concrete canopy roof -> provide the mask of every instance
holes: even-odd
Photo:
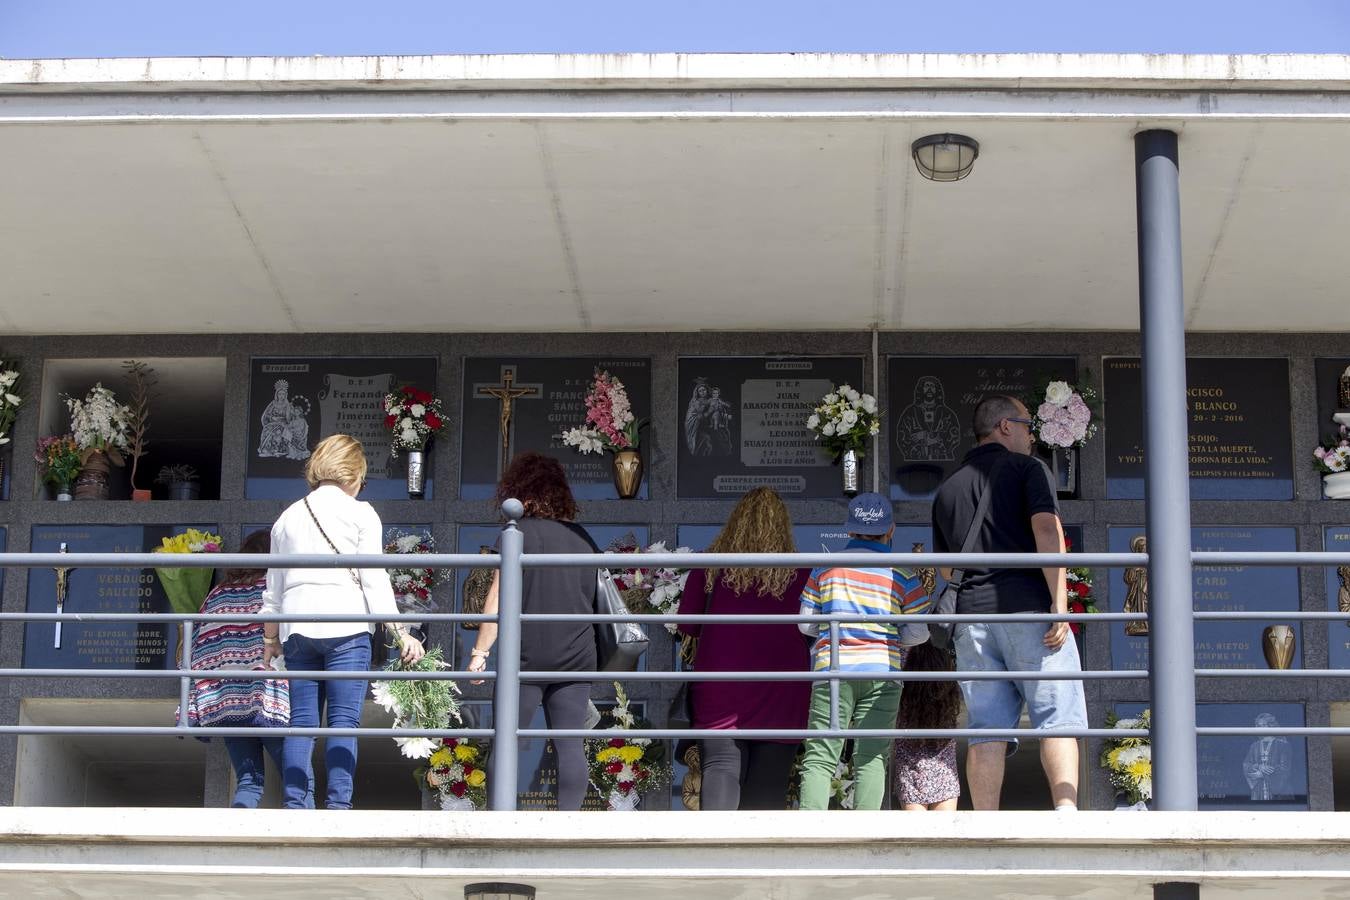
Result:
[[[791,329],[1136,329],[1137,321],[1133,133],[1153,126],[1179,131],[1187,320],[1193,330],[1350,330],[1345,308],[1350,208],[1350,57],[648,55],[0,61],[0,272],[0,332],[51,333]],[[969,179],[948,185],[923,181],[908,156],[914,138],[950,130],[977,138],[982,152]]]

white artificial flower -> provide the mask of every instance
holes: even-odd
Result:
[[[420,418],[424,416],[427,408],[421,403],[415,403],[410,406],[409,411],[413,417]]]
[[[1046,391],[1046,401],[1054,404],[1060,406],[1067,404],[1073,395],[1073,390],[1067,382],[1063,381],[1053,381],[1048,384]]]
[[[1152,799],[1152,781],[1151,777],[1140,778],[1138,789],[1140,795],[1142,799],[1147,801]]]
[[[820,422],[820,418],[818,414],[813,413],[807,418],[806,425],[808,429],[814,430],[819,427]]]
[[[850,429],[858,422],[858,413],[851,409],[844,411],[841,421],[844,430]]]
[[[824,404],[829,405],[836,403],[839,399],[838,393],[832,392],[826,394],[823,399]]]
[[[18,370],[7,370],[0,374],[0,389],[8,388],[13,385],[19,376]]]
[[[880,427],[878,421],[873,420],[869,427],[869,436],[875,436],[879,434]]]
[[[5,399],[10,405],[17,406],[22,403],[22,398],[12,393],[5,393]]]
[[[821,430],[824,436],[833,436],[836,430],[835,423],[831,421],[825,424]]]
[[[397,702],[390,693],[388,682],[375,682],[372,686],[372,698],[376,704],[391,713],[396,713]]]
[[[438,747],[438,742],[424,737],[414,737],[410,738],[394,738],[403,756],[412,759],[427,759]]]
[[[863,411],[869,414],[875,415],[877,411],[877,402],[874,396],[865,393],[862,397],[862,407]]]
[[[10,439],[7,437],[0,437],[0,445],[2,445],[10,442]]]
[[[422,540],[422,536],[417,534],[404,534],[396,538],[395,543],[398,553],[411,553],[418,547]]]

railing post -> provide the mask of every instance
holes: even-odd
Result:
[[[490,808],[499,811],[514,811],[517,807],[519,686],[521,642],[522,578],[521,558],[523,547],[523,535],[516,527],[516,520],[524,515],[523,505],[517,499],[507,499],[501,507],[508,521],[501,534],[496,648],[497,656],[494,692],[494,737],[491,757]]]
[[[840,696],[840,682],[837,676],[839,669],[839,637],[840,623],[832,619],[829,624],[830,634],[830,670],[833,676],[829,682],[830,694],[829,728],[836,730],[840,728],[839,704]]]
[[[1177,135],[1172,131],[1152,130],[1135,135],[1139,274],[1145,447],[1146,522],[1149,582],[1149,623],[1155,805],[1160,810],[1197,810],[1197,764],[1189,478],[1189,454],[1183,302]]]
[[[185,670],[192,670],[192,648],[194,627],[195,623],[191,621],[180,622],[179,632],[180,642],[179,654],[181,668]],[[189,727],[188,711],[190,691],[192,680],[191,676],[185,675],[180,678],[180,690],[178,727],[184,729]]]

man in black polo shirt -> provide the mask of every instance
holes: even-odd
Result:
[[[938,490],[932,513],[935,552],[959,552],[974,519],[983,490],[992,490],[987,514],[971,553],[1064,552],[1064,539],[1055,495],[1046,466],[1030,454],[1034,443],[1030,413],[1019,399],[990,395],[974,410],[973,425],[978,444]],[[990,622],[958,625],[954,633],[958,669],[970,671],[1082,671],[1068,623],[999,623],[994,613],[1067,612],[1065,569],[966,569],[961,583],[956,613],[991,615]],[[971,728],[1016,729],[1025,704],[1034,728],[1051,730],[1087,727],[1082,681],[1076,680],[1042,681],[961,681]],[[975,809],[998,809],[1008,741],[971,738],[966,759],[966,771]],[[1041,757],[1056,810],[1077,808],[1078,746],[1075,738],[1042,738]]]

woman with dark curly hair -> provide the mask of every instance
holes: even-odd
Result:
[[[956,810],[960,791],[956,762],[956,741],[952,738],[898,739],[895,745],[894,785],[897,804],[906,811],[940,810]],[[902,691],[897,725],[898,729],[948,729],[956,727],[962,700],[957,681],[910,681],[905,683]],[[906,672],[953,672],[953,661],[950,653],[925,642],[909,649],[903,667]]]
[[[700,810],[784,810],[791,766],[801,740],[747,740],[729,738],[700,740],[699,745],[702,770]],[[808,717],[810,683],[800,682],[692,682],[688,691],[692,727],[700,729],[755,729],[802,728]],[[798,614],[798,601],[810,569],[764,568],[691,569],[679,608],[680,615],[715,614]],[[699,640],[693,668],[705,671],[809,671],[811,660],[796,625],[690,623],[680,624],[680,633]],[[744,494],[707,553],[795,553],[790,517],[782,499],[771,488],[761,487]]]
[[[519,728],[526,728],[542,702],[549,729],[584,729],[590,697],[590,681],[527,681],[529,671],[594,671],[597,667],[593,624],[583,621],[527,622],[522,624]],[[497,489],[498,503],[512,497],[524,504],[524,517],[516,523],[524,537],[524,553],[598,553],[598,549],[584,530],[573,522],[578,510],[560,462],[536,452],[518,455],[506,470]],[[522,613],[594,613],[596,580],[593,568],[526,568],[522,576]],[[586,790],[588,770],[581,738],[552,738],[558,771],[557,804],[560,810],[580,810]],[[467,667],[470,672],[484,671],[498,631],[496,623],[482,623]],[[494,616],[498,610],[498,578],[495,572],[483,612]]]

